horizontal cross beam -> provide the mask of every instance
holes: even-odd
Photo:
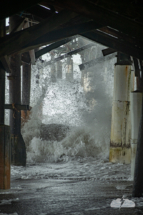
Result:
[[[77,15],[73,12],[61,11],[60,13],[56,14],[55,14],[51,17],[36,25],[18,32],[14,33],[11,35],[7,35],[4,37],[0,39],[0,57],[6,55],[10,55],[21,50],[22,50],[22,48],[30,43],[46,34],[46,33],[51,31],[57,28],[57,26],[67,23],[70,20],[76,16]],[[31,50],[30,48],[29,50]]]
[[[31,110],[31,107],[28,105],[14,104],[5,104],[4,108],[7,109],[11,109],[16,111],[25,110]]]
[[[49,0],[47,1],[53,5],[61,6],[64,8],[82,15],[92,19],[99,24],[101,24],[104,26],[109,26],[122,32],[129,35],[131,37],[136,37],[136,39],[141,39],[142,41],[143,29],[143,23],[139,23],[132,20],[131,19],[114,12],[106,9],[107,8],[100,7],[90,1],[90,2],[86,0],[74,0],[70,1],[64,0],[57,0],[51,1],[53,0]]]
[[[40,51],[35,52],[35,55],[36,59],[45,54],[48,52],[50,52],[50,51],[59,47],[62,45],[63,45],[73,40],[75,37],[71,37],[64,39],[54,43],[44,48],[39,50]]]
[[[116,50],[120,52],[122,52],[126,54],[134,57],[139,59],[143,59],[143,50],[136,48],[129,43],[125,43],[116,38],[114,38],[99,31],[95,30],[96,31],[88,32],[81,34],[83,36],[96,42],[111,48]]]
[[[109,55],[111,56],[104,57],[100,57],[96,59],[94,59],[79,65],[80,70],[84,70],[94,66],[98,63],[104,62],[104,61],[112,59],[112,58],[116,56],[114,55]]]

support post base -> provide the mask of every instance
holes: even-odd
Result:
[[[116,163],[130,164],[131,162],[131,148],[119,147],[110,147],[109,160],[109,162]]]
[[[0,125],[0,189],[10,189],[10,170],[11,156],[10,133],[10,127],[5,125]]]
[[[25,143],[21,134],[17,135],[18,136],[12,135],[11,138],[11,149],[12,147],[11,154],[11,163],[16,166],[26,166],[26,150]]]

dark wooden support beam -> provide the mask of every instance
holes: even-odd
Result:
[[[11,34],[12,34],[17,31],[20,31],[22,28],[24,24],[25,18],[19,18],[18,16],[18,21],[14,28],[13,29],[10,33]]]
[[[27,44],[27,39],[26,41],[22,43],[20,42],[21,45],[18,44],[18,41],[22,41],[23,38],[24,40],[25,31],[28,31],[28,29],[26,29],[20,32],[16,32],[16,33],[12,35],[8,35],[10,36],[3,39],[5,40],[0,40],[0,56],[2,56],[6,54],[8,55],[19,52],[22,53],[26,52],[30,50],[44,45],[50,43],[69,37],[73,36],[77,34],[82,33],[93,30],[93,29],[97,29],[103,26],[101,25],[99,25],[91,21],[90,22],[80,23],[82,24],[77,24],[51,31],[51,32],[46,33],[48,28],[45,27],[43,31],[45,32],[45,34],[37,39],[32,41]],[[30,38],[32,37],[35,30],[33,31],[32,31],[30,35],[28,34]],[[70,20],[70,18],[68,15],[67,18],[65,16],[65,19],[69,18]],[[56,19],[56,20],[58,24],[58,19]],[[37,27],[35,26],[34,26],[30,28]],[[39,27],[37,30],[38,31],[39,31]],[[14,39],[13,37],[14,35]],[[10,45],[11,43],[11,47]]]
[[[27,14],[27,12],[30,13],[35,16],[41,19],[45,19],[51,16],[52,16],[53,12],[52,11],[45,8],[39,5],[36,5],[32,7],[27,9],[26,12]]]
[[[0,58],[0,62],[2,69],[4,69],[7,73],[11,73],[11,71],[8,57],[6,56]]]
[[[31,60],[29,52],[26,52],[21,54],[21,59],[22,63],[30,64],[31,62]]]
[[[10,161],[11,163],[10,156],[10,127],[3,124],[5,119],[4,120],[5,111],[4,113],[5,95],[5,70],[1,68],[0,69],[0,189],[10,189]],[[1,21],[0,22],[0,37],[3,37],[5,34],[5,20]]]
[[[4,69],[0,67],[0,124],[4,125],[4,112],[5,96],[5,71]],[[4,21],[0,21],[0,37],[3,37],[5,34],[5,21],[3,20]]]
[[[103,57],[104,56],[106,56],[111,54],[117,52],[117,51],[111,48],[109,48],[102,50]]]
[[[66,58],[70,56],[78,53],[93,46],[95,46],[95,44],[93,43],[89,43],[91,44],[88,44],[82,47],[75,50],[69,52],[64,55],[61,56],[54,59],[52,60],[54,61],[51,60],[47,62],[46,61],[46,65],[49,65],[53,63],[54,62],[56,62]]]
[[[31,27],[15,33],[11,35],[7,35],[3,38],[1,38],[0,43],[0,57],[6,55],[10,55],[17,52],[23,48],[25,46],[47,33],[53,30],[58,26],[67,22],[71,19],[77,15],[73,12],[63,11],[58,14],[54,14],[52,17],[45,20],[41,23]],[[32,49],[31,47],[30,50]]]
[[[39,50],[40,51],[35,52],[35,55],[36,59],[45,54],[48,52],[50,52],[50,51],[59,47],[62,45],[63,45],[73,40],[75,37],[69,37],[71,38],[66,38],[57,42],[54,43],[44,48]]]
[[[28,8],[33,7],[31,6],[38,4],[36,3],[40,3],[40,0],[36,0],[22,1],[12,0],[14,1],[1,1],[0,4],[0,20],[4,19],[13,15],[21,12],[22,14],[22,11],[26,10]],[[16,7],[13,6],[16,5]]]
[[[80,34],[83,36],[94,41],[111,48],[124,53],[128,55],[132,56],[139,59],[143,59],[143,51],[140,49],[138,49],[134,47],[127,43],[125,43],[115,38],[109,36],[99,31],[96,30],[94,31]]]
[[[24,110],[31,110],[31,107],[29,105],[17,104],[5,104],[4,107],[4,109],[8,109],[17,111]]]
[[[12,109],[14,110],[10,110],[10,117],[11,137],[11,145],[12,147],[11,160],[14,165],[21,165],[25,166],[26,164],[26,151],[25,144],[23,138],[21,134],[21,112],[16,110],[17,109]],[[20,71],[21,63],[21,55],[19,54],[15,54],[10,57],[11,77],[11,78],[9,81],[10,100],[10,104],[21,104],[21,69]],[[11,17],[10,18],[10,31],[12,31],[16,25],[17,23],[17,17],[15,16]]]
[[[94,66],[98,63],[104,62],[104,61],[112,59],[112,58],[116,56],[114,55],[110,56],[112,55],[105,57],[100,57],[96,59],[94,59],[79,65],[79,67],[81,71],[89,68]]]
[[[54,2],[49,0],[47,1],[53,5],[61,6],[64,8],[82,15],[95,20],[95,22],[96,22],[103,25],[104,26],[109,26],[120,31],[129,35],[131,36],[129,37],[136,37],[136,39],[141,39],[142,41],[143,29],[143,24],[136,22],[119,14],[118,14],[106,9],[107,8],[100,7],[96,5],[91,2],[84,0],[74,0],[70,1],[64,0],[55,0]]]

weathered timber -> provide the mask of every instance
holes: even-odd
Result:
[[[41,23],[31,27],[18,32],[14,33],[11,35],[7,35],[3,38],[1,38],[0,43],[0,56],[9,55],[19,51],[20,50],[26,45],[27,45],[40,37],[48,32],[52,31],[53,30],[58,26],[69,21],[71,19],[77,15],[73,12],[62,11],[58,14],[54,14],[52,17],[48,18],[48,20],[46,19]],[[31,48],[30,49],[31,51]]]
[[[136,158],[135,163],[134,181],[133,186],[133,194],[132,192],[133,197],[143,197],[143,170],[142,172],[143,166],[143,143],[142,145],[143,141],[143,131],[142,133],[143,127],[143,102],[142,105],[142,111],[140,123],[139,130],[137,146]]]
[[[51,10],[45,8],[40,6],[41,5],[36,5],[32,7],[31,7],[26,10],[26,14],[27,12],[30,13],[35,16],[41,19],[41,20],[44,19],[45,19],[51,16],[53,13]]]
[[[31,107],[29,105],[17,104],[5,104],[4,107],[4,109],[9,109],[17,111],[24,110],[31,110]]]
[[[31,63],[31,59],[29,53],[30,52],[24,52],[26,53],[22,53],[21,58],[22,63],[30,64]]]
[[[99,31],[105,32],[103,33],[109,34],[109,35],[120,39],[124,41],[125,42],[130,43],[134,46],[139,47],[143,47],[143,40],[138,40],[135,38],[130,37],[130,35],[125,34],[117,30],[111,28],[107,26],[99,29],[101,30]]]
[[[5,125],[0,125],[0,189],[10,189],[10,168],[11,158],[11,154],[10,137],[10,127]]]
[[[111,48],[108,48],[103,50],[102,51],[103,56],[106,56],[111,54],[117,51]]]
[[[5,96],[5,72],[3,68],[0,68],[0,124],[4,124],[4,112]],[[3,37],[5,34],[5,21],[3,20],[4,21],[0,21],[0,37]]]
[[[103,26],[101,25],[99,25],[91,21],[90,22],[80,23],[82,24],[77,24],[55,30],[45,34],[37,39],[32,41],[32,42],[25,45],[23,42],[23,47],[19,46],[19,44],[16,44],[16,47],[15,45],[16,41],[14,39],[12,47],[9,48],[9,44],[11,40],[10,37],[6,39],[5,37],[4,41],[2,41],[0,39],[0,48],[1,46],[0,52],[0,56],[2,56],[6,54],[9,55],[13,53],[21,53],[26,52],[32,49],[34,49],[41,46],[69,37],[73,36],[77,34],[93,30],[93,29],[97,29]],[[5,41],[7,47],[7,51],[5,48],[2,43],[4,42]],[[27,30],[29,29],[25,29],[23,32]],[[19,32],[18,32],[14,34],[21,33]],[[32,28],[35,27],[34,25]],[[12,36],[15,34],[11,35]],[[23,38],[24,34],[22,37]],[[20,38],[19,39],[20,41]]]
[[[8,57],[6,56],[2,57],[1,56],[0,60],[2,68],[3,69],[8,73],[11,73],[11,71]]]
[[[95,44],[93,43],[89,43],[91,44],[88,44],[75,50],[69,52],[64,55],[61,56],[47,62],[44,64],[48,65],[53,64],[51,63],[56,62],[66,58],[70,56],[78,53],[93,46],[95,46]]]
[[[100,57],[89,61],[79,65],[80,70],[84,70],[94,66],[98,63],[104,62],[104,61],[112,59],[112,58],[116,56],[114,55],[109,55],[111,56],[104,57]]]
[[[104,26],[109,26],[118,30],[129,35],[131,36],[129,37],[136,37],[136,39],[141,39],[142,41],[143,29],[143,24],[136,22],[119,14],[115,13],[111,11],[93,4],[93,3],[90,2],[85,0],[74,0],[70,1],[64,0],[55,0],[54,2],[49,0],[48,1],[50,4],[51,2],[51,5],[63,6],[63,8],[70,10],[85,16],[89,18],[93,19],[98,23],[103,25]]]
[[[0,4],[0,20],[4,19],[13,15],[22,11],[26,10],[28,8],[33,7],[31,6],[35,5],[40,2],[40,0],[36,0],[22,1],[12,0],[14,1],[1,1]],[[16,5],[16,7],[13,6]]]
[[[48,52],[49,52],[54,49],[58,48],[58,47],[67,43],[73,40],[75,37],[69,37],[71,38],[66,38],[57,42],[54,43],[44,48],[39,50],[40,51],[35,52],[35,55],[36,59],[45,54]]]
[[[5,95],[5,73],[4,69],[0,68],[0,189],[9,189],[10,187],[10,127],[4,125],[4,113]],[[0,37],[3,37],[5,34],[5,20],[1,21],[0,22]]]
[[[16,25],[10,33],[11,34],[17,31],[20,31],[22,28],[24,24],[25,18],[19,18],[18,16],[18,21]]]
[[[10,110],[10,118],[11,138],[11,145],[12,149],[11,154],[11,162],[15,165],[21,165],[25,166],[26,164],[26,151],[25,144],[22,137],[21,132],[21,112],[16,110],[14,107],[13,110]],[[11,78],[9,80],[10,100],[10,104],[21,104],[21,62],[21,58],[20,54],[17,54],[10,56]],[[10,17],[10,31],[12,31],[15,27],[17,24],[17,16],[12,16],[14,17]]]
[[[99,31],[96,30],[94,31],[80,34],[83,36],[96,42],[101,43],[101,44],[116,50],[122,52],[126,54],[134,57],[139,59],[143,59],[143,51],[140,49],[138,49],[134,47],[127,43],[125,43],[121,41],[118,39],[116,39]]]

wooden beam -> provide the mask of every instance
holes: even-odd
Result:
[[[117,52],[117,51],[111,48],[109,48],[102,50],[103,57],[104,56],[106,56],[115,52]]]
[[[89,18],[93,19],[98,23],[102,24],[104,26],[109,26],[120,31],[129,35],[131,36],[129,37],[136,37],[136,39],[141,39],[142,41],[143,29],[143,24],[136,22],[130,19],[118,14],[104,8],[98,6],[88,1],[84,0],[74,0],[70,1],[64,0],[56,0],[52,1],[48,0],[49,3],[51,3],[51,5],[63,6],[63,8],[73,11],[77,13],[85,16]]]
[[[24,24],[25,18],[19,18],[17,24],[12,30],[10,33],[11,34],[12,34],[17,31],[20,31],[22,28]]]
[[[11,35],[7,35],[0,40],[0,56],[4,56],[6,54],[4,53],[11,54],[20,50],[25,46],[47,33],[53,30],[58,26],[69,21],[70,20],[77,15],[73,12],[65,11],[61,11],[60,13],[56,14],[55,13],[52,17],[45,20],[41,23],[37,25],[31,27],[15,33]]]
[[[116,50],[120,52],[122,52],[126,54],[134,57],[139,59],[143,59],[143,51],[140,49],[138,49],[132,46],[131,44],[125,43],[124,42],[112,37],[111,37],[96,30],[94,31],[80,34],[83,36],[94,41],[111,48]]]
[[[61,56],[56,58],[52,61],[51,60],[45,63],[46,66],[52,64],[54,62],[56,62],[66,58],[74,54],[76,54],[84,50],[93,47],[91,46],[95,46],[95,44],[93,43],[89,43],[91,44],[88,44],[82,47],[75,50],[69,52],[64,55]]]
[[[112,59],[112,58],[116,56],[114,55],[110,56],[112,55],[105,57],[100,57],[96,59],[94,59],[79,65],[79,67],[81,71],[89,68],[94,66],[98,63],[104,62],[104,61]]]
[[[22,110],[31,110],[31,107],[28,105],[14,104],[5,104],[4,107],[5,109],[9,109],[17,111]]]
[[[45,19],[51,16],[52,16],[53,12],[52,11],[40,6],[41,5],[36,5],[32,7],[27,9],[26,12],[30,13],[35,16],[40,18],[41,19]]]
[[[21,58],[22,63],[30,64],[31,63],[31,59],[29,53],[30,52],[24,52],[26,53],[22,53]]]
[[[3,56],[5,57],[1,57],[0,60],[1,63],[3,68],[7,73],[11,73],[10,65],[9,60],[7,56]]]
[[[90,22],[80,23],[82,24],[73,25],[60,29],[55,30],[48,33],[36,40],[24,47],[23,48],[20,52],[26,51],[33,48],[37,48],[37,47],[57,41],[61,40],[62,39],[76,35],[82,33],[90,31],[94,29],[97,29],[101,27],[101,25],[99,25],[91,21]]]
[[[35,52],[35,55],[36,59],[45,54],[48,52],[50,52],[50,51],[59,47],[62,45],[63,45],[73,40],[75,37],[71,37],[64,39],[54,43],[44,48],[39,50],[40,51]]]
[[[104,26],[100,25],[99,25],[91,21],[89,22],[87,22],[62,28],[46,33],[48,31],[46,27],[43,30],[45,33],[43,36],[41,31],[40,35],[42,36],[34,40],[34,37],[33,40],[31,42],[27,43],[27,40],[24,39],[25,33],[27,37],[31,38],[34,33],[35,32],[39,31],[39,27],[35,29],[29,33],[30,28],[23,30],[24,31],[18,32],[17,32],[14,34],[4,38],[3,41],[1,38],[0,43],[0,56],[2,56],[6,54],[9,55],[20,52],[21,53],[26,52],[30,50],[44,45],[50,43],[69,37],[73,36],[77,34],[93,30],[93,29],[97,29]],[[56,25],[59,20],[57,18],[57,14],[56,17]],[[68,18],[70,19],[69,15],[68,17],[67,15],[66,21]],[[19,40],[20,44],[18,44],[18,42]],[[35,26],[31,27],[32,28],[37,26]],[[22,42],[23,39],[23,44]]]
[[[37,3],[41,2],[41,0],[37,0],[21,1],[14,0],[10,1],[6,0],[5,1],[3,0],[1,1],[0,2],[0,20],[4,19],[13,15],[21,12],[22,11],[26,10],[28,8],[32,7],[32,6],[37,4]]]

